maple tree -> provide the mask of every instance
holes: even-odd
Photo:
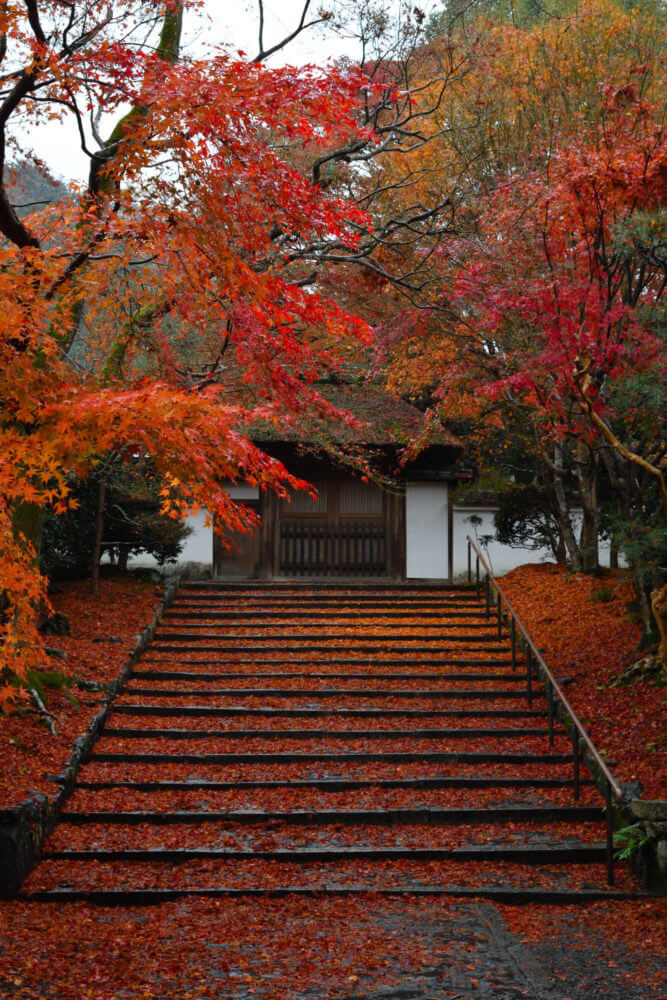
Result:
[[[42,662],[42,645],[35,627],[35,607],[45,599],[44,582],[35,569],[43,509],[66,510],[70,477],[87,475],[107,451],[150,454],[165,484],[162,509],[180,518],[187,510],[204,506],[219,525],[247,528],[253,515],[232,503],[221,483],[238,479],[280,491],[300,484],[279,464],[250,443],[240,428],[255,418],[294,420],[305,407],[328,416],[334,411],[310,386],[321,369],[336,365],[336,343],[367,335],[365,325],[307,287],[300,259],[307,244],[331,241],[353,248],[367,223],[363,214],[319,185],[289,157],[293,147],[308,150],[312,161],[335,141],[370,142],[371,131],[359,127],[353,111],[365,81],[355,72],[265,67],[263,42],[255,60],[217,50],[203,59],[178,59],[184,13],[199,8],[198,0],[128,0],[63,3],[34,1],[0,8],[3,66],[0,96],[0,233],[1,358],[0,371],[0,573],[4,597],[1,631],[3,676],[20,676]],[[72,198],[22,216],[7,195],[8,150],[20,144],[25,130],[44,121],[73,119],[90,162],[90,179]],[[230,402],[220,391],[221,359],[229,347],[246,399]],[[15,685],[3,683],[0,705],[16,695]],[[116,118],[107,139],[101,137],[106,122]]]
[[[598,538],[602,525],[633,565],[647,633],[653,628],[647,593],[659,574],[655,549],[665,498],[660,445],[649,427],[662,411],[659,395],[660,346],[658,320],[664,286],[660,205],[664,195],[664,137],[661,126],[660,22],[601,0],[581,4],[572,18],[546,19],[527,30],[482,19],[465,28],[475,70],[451,81],[430,127],[439,139],[412,152],[413,183],[404,196],[431,204],[448,192],[450,205],[439,244],[415,243],[405,256],[403,268],[420,277],[420,298],[408,305],[399,324],[386,325],[376,355],[391,387],[430,404],[434,415],[460,421],[464,437],[493,468],[504,465],[521,482],[531,469],[560,525],[561,541],[576,568],[598,569]],[[433,59],[463,41],[454,27],[447,36],[431,40]],[[388,187],[406,171],[403,161],[391,157],[382,164]],[[577,539],[572,499],[575,490],[583,512],[583,534]],[[529,458],[527,467],[515,470],[506,460],[511,449]],[[510,448],[498,446],[503,433],[511,436]],[[532,456],[523,445],[532,439]]]
[[[651,108],[632,87],[602,91],[605,130],[596,144],[585,138],[552,151],[548,177],[535,170],[498,188],[480,219],[482,253],[466,248],[450,294],[466,315],[464,346],[483,356],[476,368],[477,386],[487,397],[528,412],[536,428],[544,463],[554,465],[548,450],[565,442],[572,446],[583,513],[582,568],[594,570],[598,529],[594,459],[603,461],[613,487],[633,518],[649,519],[650,500],[640,501],[657,488],[663,512],[667,511],[667,494],[661,469],[662,443],[648,430],[639,395],[628,408],[622,397],[637,380],[653,380],[662,368],[662,346],[657,324],[665,275],[659,249],[662,239],[657,211],[664,194],[665,138]],[[634,568],[648,626],[647,586],[653,574],[625,548]],[[445,397],[461,379],[469,383],[470,369],[459,361],[446,372],[440,391]],[[578,551],[568,530],[563,536],[573,558]]]

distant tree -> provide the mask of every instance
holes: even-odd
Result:
[[[126,568],[129,557],[143,552],[153,556],[160,565],[175,561],[190,531],[182,521],[162,514],[160,492],[163,485],[152,468],[144,463],[139,467],[137,461],[123,462],[119,456],[113,456],[85,481],[72,482],[70,496],[75,505],[59,516],[47,510],[44,522],[40,567],[50,580],[89,577],[96,554],[94,550],[99,509],[100,477],[105,479],[105,499],[102,514],[102,531],[99,555],[108,554],[114,563],[122,569]]]

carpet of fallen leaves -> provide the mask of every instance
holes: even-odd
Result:
[[[640,1000],[659,995],[662,903],[643,899],[584,907],[506,906],[431,897],[394,899],[376,896],[303,898],[293,895],[284,899],[184,899],[158,906],[106,908],[80,903],[0,902],[0,997],[12,1000],[192,1000],[205,996],[236,1000],[364,1000],[381,995],[449,998],[525,997],[537,1000],[554,995],[580,1000]],[[611,740],[618,707],[624,744],[652,738],[640,724],[657,695],[654,687],[635,700],[637,689],[597,691],[631,659],[639,634],[624,612],[629,593],[621,577],[612,578],[617,591],[607,603],[586,600],[601,582],[566,578],[555,567],[525,567],[506,578],[513,602],[557,675],[575,678],[566,689],[602,748],[619,761],[619,777],[638,775],[650,789],[651,750],[631,752]],[[276,862],[196,859],[175,866],[156,862],[44,860],[27,883],[27,889],[74,884],[91,889],[245,884],[273,889],[296,883],[310,888],[351,885],[380,888],[467,884],[476,888],[491,885],[586,887],[605,883],[601,865],[552,865],[548,871],[515,863],[431,861],[316,863],[293,871]],[[316,718],[187,719],[197,738],[168,738],[169,753],[238,752],[240,742],[228,734],[245,727],[259,734],[243,741],[246,751],[377,750],[383,742],[369,736],[343,740],[330,734],[294,738],[294,730],[375,730],[472,727],[474,719],[392,717],[337,720],[326,715]],[[236,764],[120,762],[94,758],[84,771],[87,781],[196,779],[224,781],[297,777],[396,777],[507,773],[501,763],[345,761]],[[73,636],[50,643],[68,652],[65,670],[90,679],[111,680],[125,660],[132,637],[150,618],[157,595],[153,587],[112,594],[105,583],[106,613],[98,615],[85,591],[63,595],[57,606],[73,616]],[[216,822],[174,827],[61,824],[48,848],[131,846],[136,837],[151,845],[281,846],[286,832],[274,822],[239,828]],[[483,839],[469,827],[431,828],[422,825],[291,828],[289,841],[297,846],[338,845],[457,846],[462,843],[523,843],[541,835],[517,822],[485,827]],[[23,742],[29,725],[37,734],[28,787],[41,787],[36,755],[58,757],[46,770],[57,771],[97,707],[96,698],[81,698],[78,709],[54,700],[50,704],[65,722],[57,742],[31,718],[17,720]],[[164,729],[183,729],[183,720],[115,712],[109,729],[144,729],[148,735],[105,735],[97,754],[164,750]],[[194,793],[102,790],[78,790],[66,808],[188,808]],[[325,672],[302,698],[280,697],[302,683],[289,677],[269,682],[279,693],[260,699],[264,706],[293,708],[315,696],[318,687],[350,688],[330,708],[354,704],[361,688],[381,686],[371,677],[331,683]],[[120,704],[192,705],[188,681],[133,679]],[[545,740],[524,731],[545,723],[531,718],[520,737],[439,739],[437,749],[545,752]],[[517,793],[497,789],[410,793],[411,800],[449,806],[519,800]],[[254,665],[242,666],[243,654],[225,653],[227,665],[239,656],[239,676],[212,683],[235,693],[203,696],[208,705],[235,704],[237,689],[267,686]],[[432,708],[432,699],[401,698],[401,691],[423,690],[426,681],[398,676],[381,681],[393,709]],[[249,796],[247,806],[309,807],[303,792],[275,791]],[[572,842],[599,840],[601,824],[551,823],[553,834]],[[427,672],[444,672],[445,656],[474,657],[480,671],[501,672],[508,667],[481,666],[491,651],[475,652],[456,640]],[[159,653],[156,643],[139,667],[202,662],[202,653]],[[344,793],[339,802],[311,791],[312,805],[373,806],[370,795]],[[509,697],[483,702],[485,710],[527,707],[513,695],[515,680],[485,682],[485,686],[513,689]],[[407,673],[410,660],[397,661],[390,647],[351,669],[370,674],[379,661],[386,672],[386,658]],[[432,751],[434,740],[394,736],[389,748]],[[195,793],[193,801],[228,808],[237,793]],[[568,764],[540,765],[528,756],[532,772],[554,778],[570,775]],[[447,709],[466,706],[457,691],[477,684],[448,680]],[[531,794],[534,799],[569,804],[571,792],[560,789]],[[146,701],[138,691],[156,683],[179,694]],[[363,638],[359,630],[345,624],[335,642],[345,647]],[[617,888],[631,891],[637,888],[625,866],[618,866]],[[405,793],[386,791],[376,807],[405,804]],[[281,630],[274,625],[258,640],[280,650]],[[99,635],[126,637],[126,645],[92,642]],[[290,653],[296,671],[310,669],[307,651],[301,662]],[[544,985],[544,994],[524,970],[532,965]],[[393,631],[389,622],[366,631],[375,636]],[[495,725],[512,730],[523,724],[508,717]],[[587,786],[582,801],[598,801]],[[564,749],[564,737],[556,737],[555,751]],[[440,688],[440,679],[430,679],[427,688]],[[231,622],[210,630],[224,632]]]
[[[642,1000],[660,995],[659,970],[661,943],[660,903],[603,904],[586,908],[529,906],[514,908],[445,899],[392,900],[371,897],[238,900],[185,899],[175,903],[123,910],[74,903],[69,905],[4,903],[0,907],[0,988],[6,1000],[195,1000],[204,996],[230,1000],[296,1000],[329,1000],[392,996],[454,998],[494,997],[542,1000],[548,995],[581,1000]],[[634,944],[624,945],[623,923],[635,932]],[[544,992],[533,986],[536,965]]]
[[[664,736],[663,690],[653,683],[641,681],[622,687],[609,687],[610,682],[638,657],[637,651],[641,627],[630,615],[628,606],[634,596],[630,584],[622,572],[607,571],[599,578],[569,573],[560,565],[523,565],[502,578],[502,586],[513,607],[557,678],[570,678],[564,690],[583,723],[587,726],[598,749],[612,761],[615,774],[622,781],[640,781],[645,798],[667,798],[667,774],[661,754]]]
[[[117,678],[135,643],[135,637],[151,620],[162,593],[156,586],[129,576],[102,579],[99,598],[91,597],[87,580],[63,584],[63,593],[52,596],[54,611],[69,615],[71,624],[70,636],[46,636],[47,647],[65,652],[67,659],[51,658],[50,669],[61,673],[73,681],[77,679],[104,684]],[[52,736],[41,719],[32,713],[26,714],[29,702],[12,715],[0,715],[0,808],[8,808],[20,803],[33,789],[54,798],[59,788],[47,776],[61,771],[69,758],[74,740],[84,733],[105,699],[105,691],[87,692],[74,684],[61,690],[47,690],[48,708],[57,719],[57,737]]]
[[[628,988],[639,983],[645,992],[638,994],[647,999],[664,997],[665,976],[664,957],[667,951],[667,906],[664,899],[641,901],[599,902],[585,907],[532,905],[520,907],[498,906],[508,928],[524,946],[540,946],[548,952],[566,943],[569,950],[593,953],[601,978],[611,972],[626,976]],[[626,965],[628,954],[646,958],[643,967],[630,971]]]

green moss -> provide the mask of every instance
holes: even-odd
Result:
[[[174,62],[177,60],[179,53],[183,19],[183,9],[180,3],[175,11],[166,13],[157,50],[159,57],[170,62]]]
[[[12,510],[12,524],[15,537],[21,535],[32,545],[38,559],[41,549],[42,533],[44,513],[42,508],[32,503],[20,502],[15,504]]]
[[[42,670],[33,670],[28,673],[27,684],[26,686],[35,690],[43,702],[47,705],[47,691],[52,690],[62,691],[69,689],[72,683],[71,678],[60,671],[54,670],[40,671]]]

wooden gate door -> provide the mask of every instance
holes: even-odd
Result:
[[[229,537],[230,547],[224,546],[217,531],[214,535],[214,577],[230,577],[253,578],[259,575],[260,550],[260,530],[258,526],[255,531],[250,533],[231,532]],[[259,501],[237,501],[259,513],[260,509]]]
[[[295,493],[290,501],[281,501],[279,513],[279,573],[283,576],[300,576],[321,577],[334,576],[369,577],[386,576],[388,572],[387,517],[386,494],[375,484],[352,479],[315,482],[318,493],[316,500],[304,493]]]

